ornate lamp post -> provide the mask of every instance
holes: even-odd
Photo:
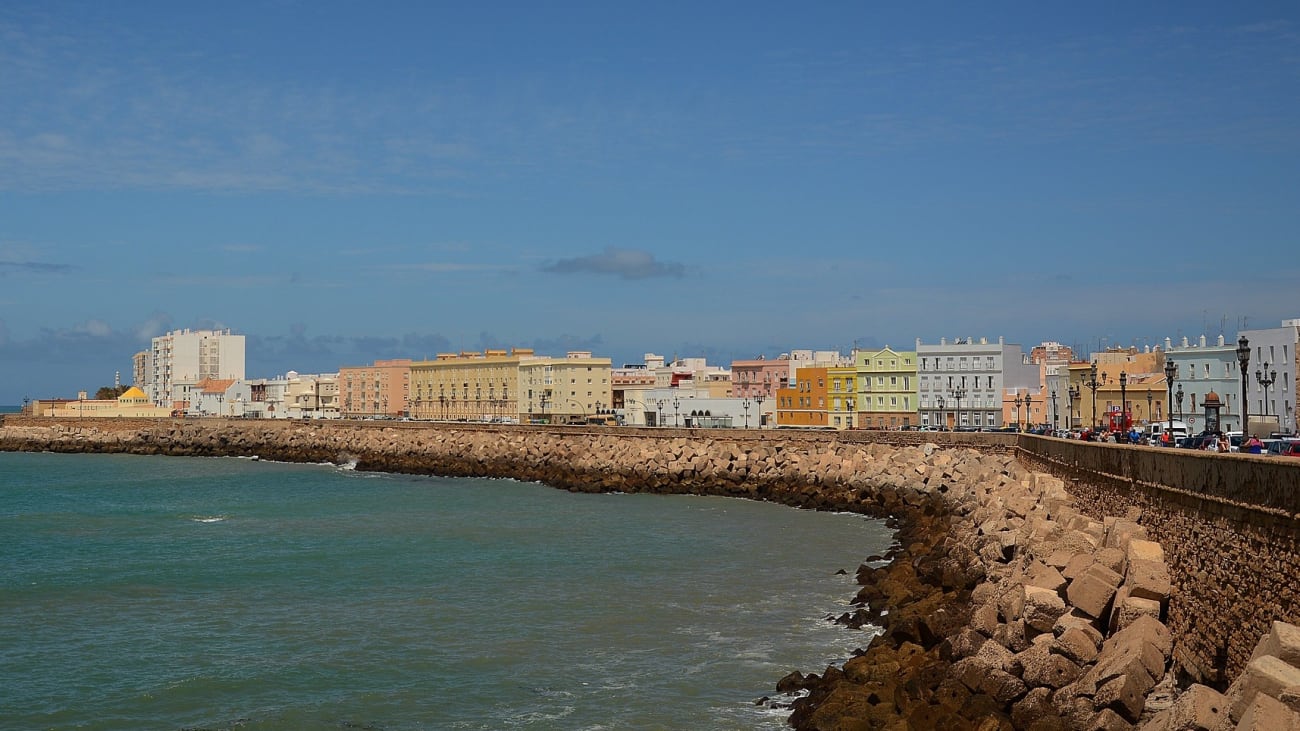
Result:
[[[961,405],[961,401],[966,395],[966,389],[963,387],[958,387],[951,392],[956,401],[955,407],[956,409],[955,426],[960,428]]]
[[[946,424],[943,411],[945,404],[945,399],[941,394],[936,400],[939,411],[937,415],[938,420],[942,422],[940,426],[941,430]]]
[[[1243,436],[1248,436],[1249,432],[1248,419],[1247,388],[1248,369],[1250,358],[1249,340],[1244,336],[1239,336],[1238,345],[1236,351],[1240,366],[1242,390],[1241,413]]]
[[[1151,424],[1152,418],[1152,392],[1150,388],[1146,388],[1146,398],[1148,405],[1148,410],[1146,416],[1146,421]]]
[[[1091,390],[1092,396],[1092,418],[1094,431],[1098,428],[1096,405],[1096,392],[1098,388],[1106,383],[1106,376],[1103,372],[1099,381],[1097,364],[1094,360],[1089,370],[1089,380],[1083,382],[1083,386],[1087,387]]]
[[[758,428],[762,430],[763,424],[763,419],[762,404],[765,398],[761,393],[754,399],[757,405],[757,413],[759,420]]]
[[[662,422],[663,422],[663,412],[666,401],[661,398],[654,401],[657,406],[658,412],[658,419],[656,425],[660,427],[664,426]]]
[[[1262,370],[1257,369],[1255,375],[1256,381],[1264,390],[1264,416],[1269,416],[1269,409],[1268,392],[1270,387],[1275,383],[1276,377],[1276,370],[1269,371],[1269,362],[1264,362]]]
[[[679,411],[680,409],[679,397],[674,395],[673,399],[674,411],[675,415],[674,422],[674,426],[676,427],[680,425]]]
[[[1053,388],[1051,391],[1052,407],[1052,420],[1053,430],[1055,431],[1059,429],[1059,412],[1057,404],[1057,391]]]
[[[1026,428],[1025,431],[1029,431],[1032,427],[1031,407],[1033,399],[1030,393],[1026,392],[1024,399],[1025,405],[1025,424]]]
[[[744,424],[746,429],[748,429],[748,414],[750,407],[751,403],[749,398],[742,399],[742,405],[744,412]]]
[[[1167,359],[1164,368],[1164,373],[1166,378],[1168,393],[1168,397],[1166,403],[1166,409],[1168,413],[1169,424],[1168,427],[1168,434],[1172,445],[1173,431],[1173,383],[1177,373],[1177,367],[1172,361]]]
[[[1014,400],[1014,402],[1016,409],[1016,417],[1015,424],[1017,433],[1021,431],[1020,410],[1023,400],[1021,395],[1017,394]]]
[[[1120,374],[1119,379],[1121,390],[1121,395],[1120,414],[1122,430],[1127,432],[1129,427],[1128,420],[1128,411],[1126,401],[1126,390],[1128,379],[1126,372],[1122,370]]]
[[[1184,392],[1180,383],[1178,390],[1174,395],[1176,400],[1179,416],[1179,420],[1182,421],[1184,416],[1183,411]]]
[[[1072,429],[1075,425],[1074,413],[1077,413],[1074,404],[1080,399],[1081,393],[1080,387],[1075,385],[1069,386],[1067,391],[1071,407],[1071,413],[1070,426]],[[1081,421],[1081,417],[1080,415],[1079,421]]]

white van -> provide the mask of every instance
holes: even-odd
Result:
[[[1170,431],[1170,424],[1167,420],[1163,422],[1154,422],[1148,426],[1147,436],[1151,445],[1164,445],[1163,438],[1166,431]],[[1188,425],[1184,422],[1175,420],[1172,424],[1171,438],[1172,437],[1171,445],[1176,445],[1179,439],[1189,436],[1190,432]]]

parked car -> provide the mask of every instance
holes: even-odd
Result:
[[[1267,455],[1274,456],[1300,457],[1300,438],[1293,440],[1278,440],[1271,442],[1268,446]]]

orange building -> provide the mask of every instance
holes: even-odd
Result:
[[[410,359],[378,360],[371,366],[341,367],[338,376],[340,410],[342,418],[359,418],[383,416],[390,417],[401,417],[407,414],[409,401]]]
[[[828,393],[827,383],[829,369],[825,367],[797,368],[795,382],[790,387],[777,389],[776,421],[778,426],[804,427],[809,428],[829,426]]]

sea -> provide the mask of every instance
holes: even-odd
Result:
[[[789,711],[760,702],[790,670],[819,672],[868,644],[872,632],[845,628],[826,619],[850,609],[856,566],[889,547],[893,535],[882,522],[857,515],[802,511],[758,501],[699,496],[571,493],[535,483],[370,473],[344,466],[288,464],[246,459],[0,452],[0,729],[383,729],[783,729]]]

